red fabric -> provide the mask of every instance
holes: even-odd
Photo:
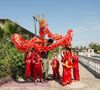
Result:
[[[64,52],[64,56],[62,56],[62,62],[66,62],[66,60],[68,60],[72,58],[71,52],[66,53],[68,52]]]
[[[52,34],[47,26],[44,28],[45,27],[41,28],[40,26],[39,35],[40,33],[40,38],[44,39],[46,38],[44,38],[46,34],[47,34],[49,38],[51,38],[55,40],[58,40],[62,38],[62,35],[54,34]]]
[[[79,59],[77,55],[73,55],[73,62],[74,66],[73,71],[74,80],[80,81],[78,80],[80,80],[79,67],[78,63]]]
[[[51,63],[52,68],[53,72],[53,78],[58,78],[59,80],[59,61],[57,59],[53,59]]]
[[[65,42],[65,46],[71,46],[71,43],[73,34],[73,30],[71,29],[69,30],[68,31],[66,35],[65,34],[65,38],[66,38],[64,42]]]
[[[34,72],[33,78],[34,76],[34,80],[37,80],[38,76],[39,76],[41,80],[43,78],[42,73],[42,62],[41,58],[37,58],[37,60],[34,60],[33,65],[34,65],[33,74]]]
[[[63,86],[72,82],[71,69],[64,66],[63,67],[63,72],[62,81],[61,82]]]
[[[45,28],[41,28],[40,26],[39,35],[40,33],[40,38],[44,39],[45,35],[47,34],[48,28],[47,27]]]
[[[62,81],[61,82],[63,86],[72,82],[72,80],[71,69],[72,67],[71,68],[67,67],[68,66],[72,66],[73,66],[72,62],[70,60],[71,56],[70,52],[68,53],[66,53],[63,57],[63,58],[62,62],[65,63],[66,63],[66,60],[68,62],[66,67],[65,65],[64,67],[63,65],[63,70]]]
[[[34,68],[34,63],[33,65],[34,62],[37,58],[37,53],[35,51],[31,52],[28,51],[25,56],[25,65],[26,69],[25,70],[26,78],[30,78],[30,76],[34,77],[34,70],[33,72]]]
[[[11,39],[16,47],[20,52],[25,52],[30,49],[33,48],[37,51],[39,52],[43,51],[47,51],[46,52],[50,50],[54,50],[53,49],[58,47],[61,46],[67,46],[71,45],[72,37],[72,33],[73,31],[72,30],[68,30],[67,34],[65,36],[53,35],[47,28],[46,32],[44,33],[42,31],[43,35],[41,35],[41,37],[45,35],[45,33],[47,33],[48,33],[48,36],[52,38],[55,38],[57,39],[56,42],[48,46],[43,46],[39,44],[44,43],[45,38],[43,41],[40,37],[40,39],[35,37],[33,39],[29,40],[25,40],[21,35],[17,34],[13,34],[11,37]],[[59,39],[56,38],[58,38],[59,36]]]
[[[31,73],[30,69],[31,63],[26,63],[25,66],[26,66],[25,73],[27,79],[29,79],[31,75]]]
[[[33,49],[32,56],[32,61],[33,63],[35,59],[36,60],[38,56],[38,53],[34,50]]]
[[[37,53],[34,49],[32,53],[32,57],[31,68],[31,76],[34,77],[34,70],[33,72],[34,68],[34,63],[33,65],[34,62],[37,58]]]
[[[33,48],[39,51],[44,48],[36,42],[40,41],[39,40],[39,39],[36,38],[36,37],[30,40],[26,40],[20,35],[16,33],[17,34],[13,34],[11,37],[12,42],[13,42],[17,49],[21,52],[25,52],[30,49]],[[36,41],[36,39],[37,39],[37,40]],[[41,42],[42,42],[42,41],[41,40]]]
[[[27,79],[30,78],[31,74],[31,66],[32,54],[31,52],[27,52],[25,55],[25,74]]]
[[[66,46],[66,47],[71,45],[72,38],[73,30],[68,30],[67,34],[65,36],[61,37],[62,38],[58,40],[54,43],[46,47],[44,47],[46,51],[50,50],[54,50],[53,49],[58,47],[61,46]]]

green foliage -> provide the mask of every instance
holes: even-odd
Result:
[[[15,49],[11,50],[15,52],[12,53],[12,57],[11,68],[12,75],[15,79],[16,78],[23,75],[24,71],[25,71],[24,58],[24,54],[22,53],[17,53],[19,52],[15,50],[17,49],[13,50]]]
[[[15,76],[15,77],[20,76],[21,76],[24,70],[24,61],[23,63],[24,59],[23,61],[24,57],[24,54],[23,53],[19,53],[16,49],[17,48],[12,47],[11,43],[7,42],[7,40],[2,40],[2,44],[0,44],[0,78],[2,78],[8,75]],[[20,67],[20,70],[17,69]]]
[[[12,34],[17,30],[18,26],[16,23],[11,23],[13,22],[6,21],[2,27],[1,29],[2,29],[5,34]]]
[[[55,47],[54,52],[59,53],[59,47],[57,48],[56,49]]]
[[[5,77],[7,75],[9,75],[10,71],[10,65],[9,62],[10,64],[10,59],[8,55],[9,55],[7,48],[8,50],[8,48],[6,44],[6,43],[2,44],[0,44],[0,78]],[[3,43],[3,41],[1,42]]]
[[[90,49],[91,48],[95,50],[93,51],[97,53],[100,54],[99,50],[100,52],[100,44],[92,42],[89,44]]]
[[[53,55],[53,51],[50,51],[48,54],[48,59],[51,60]]]
[[[0,27],[0,78],[3,78],[9,75],[14,76],[15,78],[22,75],[25,68],[24,65],[24,55],[23,53],[19,53],[16,49],[11,42],[10,37],[11,39],[11,34],[13,34],[18,28],[18,27],[16,23],[12,23],[8,21],[6,21],[4,25],[3,25],[1,29]]]
[[[3,30],[1,28],[0,26],[0,41],[3,36]]]
[[[59,48],[55,48],[54,50],[50,51],[48,55],[48,59],[50,59],[51,60],[53,56],[54,53],[56,53],[54,52],[59,53]]]

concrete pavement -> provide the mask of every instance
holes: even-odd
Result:
[[[80,70],[81,80],[78,82],[73,81],[72,84],[64,86],[60,85],[60,83],[54,80],[52,80],[45,84],[39,83],[36,85],[32,82],[28,83],[18,83],[14,81],[10,82],[9,82],[5,84],[0,87],[0,90],[100,90],[100,79],[95,78],[92,74],[81,65],[78,66],[80,66]],[[60,73],[62,76],[62,66],[60,66]],[[51,65],[50,67],[49,74],[52,74]]]

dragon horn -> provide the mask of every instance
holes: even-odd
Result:
[[[38,22],[42,21],[41,20],[40,16],[38,14],[37,18],[38,16]]]

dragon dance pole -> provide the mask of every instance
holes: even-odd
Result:
[[[36,31],[36,22],[37,20],[35,16],[33,16],[34,22],[34,23],[35,35],[37,34]]]

